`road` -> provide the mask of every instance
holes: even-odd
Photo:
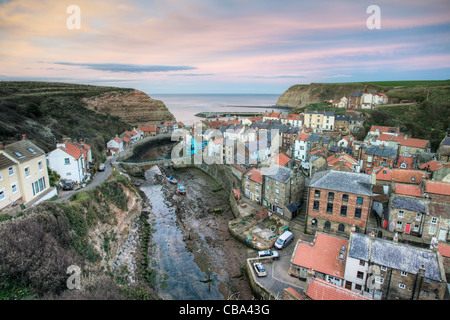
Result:
[[[106,170],[97,172],[94,177],[92,182],[85,187],[83,188],[79,188],[76,190],[60,190],[59,192],[62,196],[56,200],[54,201],[56,202],[60,202],[68,200],[70,196],[80,191],[85,191],[94,188],[100,184],[104,181],[111,175],[113,171],[113,166],[112,168],[111,162],[115,160],[115,157],[109,157],[105,162],[105,169]]]
[[[263,277],[256,277],[255,272],[255,281],[257,281],[271,292],[275,296],[282,299],[284,289],[291,287],[300,293],[303,292],[306,282],[295,277],[289,276],[288,271],[290,266],[290,262],[296,243],[300,236],[303,241],[311,241],[315,236],[306,235],[295,229],[291,229],[294,235],[294,240],[288,246],[281,250],[276,250],[279,252],[280,258],[271,262],[263,263],[267,273],[267,276]]]

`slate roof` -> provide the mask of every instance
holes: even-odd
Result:
[[[4,152],[5,152],[14,159],[22,163],[43,155],[45,155],[45,152],[30,141],[28,140],[22,140],[6,145],[5,144]]]
[[[392,147],[384,147],[376,145],[372,145],[367,148],[365,153],[369,155],[379,156],[389,158],[396,158],[396,152],[397,154],[396,148]]]
[[[331,170],[322,171],[316,172],[311,180],[310,187],[324,189],[363,195],[371,196],[373,195],[371,183],[371,176],[367,174],[359,173],[347,172]]]
[[[445,146],[450,146],[450,137],[448,136],[449,137],[444,138],[442,142],[442,145]]]
[[[392,207],[396,209],[402,209],[416,212],[425,213],[426,213],[424,204],[421,201],[413,199],[397,197],[395,197],[392,202]]]
[[[373,263],[413,274],[417,274],[419,268],[423,265],[425,269],[425,277],[437,281],[442,281],[438,262],[436,254],[430,250],[399,243],[378,238],[372,238],[368,235],[357,233],[352,233],[349,248],[349,256],[353,258],[371,262]],[[369,244],[370,246],[370,258],[369,255]]]
[[[9,158],[2,154],[0,154],[0,170],[6,168],[8,168],[16,164],[16,163]]]
[[[273,165],[264,173],[264,177],[265,176],[283,183],[286,183],[289,179],[292,176],[293,172],[290,168],[282,167],[277,165]]]

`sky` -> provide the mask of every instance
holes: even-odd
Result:
[[[354,82],[400,80],[450,80],[450,0],[409,0],[405,1],[327,0],[158,0],[99,1],[91,0],[0,0],[0,80],[56,81],[133,88],[154,94],[181,93],[256,93],[281,94],[292,85],[316,82]]]

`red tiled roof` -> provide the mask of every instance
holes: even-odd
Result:
[[[428,140],[411,138],[401,139],[402,138],[393,140],[398,142],[399,145],[404,146],[419,148],[425,148],[429,141]]]
[[[290,114],[287,116],[287,120],[299,120],[303,119],[303,115],[297,114]]]
[[[404,169],[413,169],[414,157],[409,157],[399,156],[397,160],[396,168],[400,168],[400,167],[404,161],[406,165],[406,168],[402,168]]]
[[[317,278],[313,278],[311,282],[309,283],[307,288],[306,295],[310,298],[314,300],[374,300],[371,298],[363,295],[359,293],[333,284],[327,281]]]
[[[277,165],[284,166],[292,160],[286,155],[282,153],[280,153],[275,159]]]
[[[304,141],[308,141],[306,140],[308,139],[310,135],[307,133],[301,133],[297,136],[296,140]]]
[[[386,133],[399,133],[399,128],[397,127],[378,126],[377,126],[372,126],[370,130],[371,131],[376,131],[378,129],[379,132]]]
[[[417,170],[399,169],[397,168],[392,170],[392,179],[394,182],[401,183],[411,183],[418,184],[425,178],[429,177],[429,175],[423,171]]]
[[[130,142],[131,140],[127,137],[123,137],[122,140],[126,142]]]
[[[419,169],[425,169],[429,166],[430,167],[430,171],[432,172],[442,167],[443,167],[443,165],[437,161],[435,160],[422,164],[423,165],[419,166]]]
[[[421,188],[417,185],[407,184],[394,184],[395,192],[397,194],[412,196],[421,197],[423,196]]]
[[[245,177],[249,177],[249,179],[260,184],[264,183],[263,182],[263,176],[261,172],[257,168],[253,168],[245,174]]]
[[[450,183],[435,181],[427,180],[425,183],[425,192],[430,193],[450,196]]]
[[[439,254],[443,256],[448,257],[450,258],[450,245],[444,244],[442,243],[438,243],[438,250]]]
[[[377,140],[384,141],[390,141],[392,139],[393,135],[389,134],[382,133],[377,139]]]
[[[292,261],[293,264],[317,271],[340,278],[344,278],[345,260],[341,261],[338,256],[341,252],[341,247],[344,246],[347,251],[348,244],[348,240],[343,239],[317,232],[315,242],[312,246],[309,243],[299,242]]]
[[[391,170],[387,168],[381,168],[376,175],[376,180],[389,181],[393,180],[392,179],[392,170]]]
[[[63,146],[62,146],[58,148],[62,150],[64,151],[76,159],[79,159],[82,153],[79,147],[76,146],[66,141],[63,148]]]

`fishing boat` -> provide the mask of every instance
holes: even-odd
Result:
[[[178,185],[177,190],[178,193],[181,194],[186,194],[186,189],[183,185],[179,184],[181,185]]]
[[[173,183],[171,184],[176,184],[177,182],[177,180],[171,176],[170,176],[168,180],[169,180],[169,182]]]

